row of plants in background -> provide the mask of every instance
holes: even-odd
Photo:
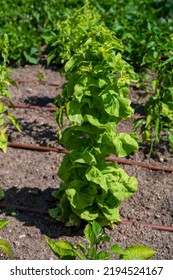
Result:
[[[87,1],[83,0],[55,0],[51,1],[45,0],[38,1],[30,0],[19,0],[15,1],[9,0],[1,0],[0,23],[0,37],[3,38],[2,34],[7,33],[10,39],[10,61],[17,61],[17,63],[22,64],[27,62],[34,64],[39,62],[42,48],[45,44],[45,38],[55,29],[57,21],[67,18],[69,14],[73,13],[78,8],[82,6]],[[122,41],[125,46],[124,57],[138,69],[145,54],[145,44],[148,44],[147,38],[148,26],[148,22],[151,24],[156,21],[157,26],[163,26],[164,30],[171,31],[172,25],[172,16],[173,10],[171,0],[98,0],[90,0],[90,2],[96,6],[108,28],[112,29]]]
[[[3,62],[0,65],[0,149],[2,149],[5,153],[7,148],[8,142],[8,137],[6,133],[8,127],[8,123],[7,120],[10,121],[20,132],[20,128],[19,124],[16,119],[13,115],[9,114],[8,107],[5,105],[9,105],[14,108],[13,104],[11,100],[11,95],[8,89],[7,90],[7,86],[11,85],[15,85],[15,82],[9,78],[9,75],[10,69],[6,67],[8,60],[8,54],[9,44],[8,37],[5,33],[4,38],[4,45],[2,53]]]
[[[145,260],[150,258],[154,256],[157,252],[146,246],[138,245],[133,245],[123,250],[118,244],[114,244],[110,249],[104,250],[101,249],[105,242],[110,243],[110,237],[104,234],[101,225],[95,221],[86,225],[84,229],[84,236],[87,242],[87,247],[84,243],[78,242],[75,247],[71,242],[65,241],[60,241],[56,242],[47,237],[46,236],[46,241],[49,246],[55,255],[57,257],[62,260],[74,260],[78,259],[83,260],[111,260],[115,254],[118,255],[120,260]]]
[[[122,58],[123,47],[121,43],[109,29],[100,21],[95,29],[95,22],[94,17],[98,18],[93,7],[87,3],[84,7],[80,9],[69,18],[68,21],[62,23],[63,27],[66,23],[68,28],[73,28],[75,22],[79,29],[84,30],[85,35],[80,45],[80,39],[77,49],[65,65],[64,69],[66,78],[68,82],[64,85],[62,96],[67,117],[72,124],[62,132],[61,143],[70,153],[64,156],[63,160],[57,175],[61,178],[62,182],[59,188],[53,192],[54,197],[59,201],[57,207],[49,211],[52,217],[68,226],[74,225],[79,226],[82,220],[89,221],[95,220],[102,225],[108,225],[113,227],[113,224],[120,221],[119,213],[119,209],[121,202],[131,196],[137,189],[137,182],[136,178],[128,176],[124,170],[120,168],[114,163],[107,163],[105,158],[111,154],[121,157],[126,156],[132,152],[137,151],[138,147],[137,138],[135,134],[116,133],[116,125],[123,120],[129,119],[133,114],[133,110],[130,105],[131,101],[127,98],[129,91],[129,86],[132,81],[135,82],[137,79],[132,67]],[[88,11],[92,14],[93,19],[88,32],[83,29]],[[70,41],[71,37],[69,37],[69,45],[75,41]]]
[[[51,0],[53,1],[45,0],[36,1],[34,0],[1,0],[0,21],[0,49],[1,47],[4,33],[8,34],[10,41],[10,52],[9,56],[10,62],[14,62],[18,64],[24,64],[29,63],[34,64],[38,64],[40,61],[42,53],[44,53],[44,49],[45,43],[44,36],[49,30],[53,29],[57,21],[62,18],[66,18],[70,11],[80,5],[84,1],[76,0],[78,1],[70,0]]]
[[[123,42],[124,46],[124,58],[134,67],[136,71],[141,71],[150,68],[151,64],[151,60],[149,59],[143,61],[144,56],[146,56],[146,48],[151,48],[151,43],[153,47],[153,38],[151,37],[158,35],[158,40],[160,36],[172,33],[173,12],[172,1],[170,0],[125,0],[97,1],[93,1],[102,15],[104,21],[109,28],[115,32],[117,37]],[[160,43],[164,44],[160,38]]]
[[[150,40],[150,44],[146,45],[146,53],[143,59],[143,63],[147,62],[150,63],[150,69],[152,73],[152,88],[153,92],[147,102],[143,104],[145,112],[145,116],[134,121],[134,132],[139,126],[143,141],[149,141],[151,144],[150,150],[150,154],[154,151],[154,147],[161,141],[169,140],[170,146],[173,151],[173,36],[169,36],[161,32],[157,32],[158,27],[154,26],[152,37]],[[166,132],[167,137],[164,136]],[[145,97],[146,95],[142,96]]]

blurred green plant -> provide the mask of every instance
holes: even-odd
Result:
[[[171,149],[173,150],[173,36],[163,32],[154,24],[149,26],[150,33],[149,42],[150,42],[146,47],[146,53],[143,58],[143,64],[150,65],[150,69],[152,73],[152,87],[153,93],[149,99],[144,105],[145,115],[143,118],[139,118],[135,120],[134,125],[134,132],[140,127],[140,131],[142,135],[143,142],[148,141],[151,143],[150,148],[150,155],[154,153],[155,147],[160,141],[166,141],[165,134],[167,134],[167,138],[169,141]],[[143,97],[147,96],[144,93]]]
[[[4,38],[4,45],[3,50],[1,55],[2,55],[3,60],[1,64],[0,65],[0,150],[1,148],[3,152],[6,152],[8,143],[8,138],[6,133],[8,125],[6,119],[9,121],[20,131],[20,127],[18,122],[14,116],[10,114],[9,114],[7,105],[9,105],[14,109],[15,109],[13,104],[11,100],[11,95],[8,89],[6,88],[10,85],[12,85],[16,86],[15,82],[14,81],[10,79],[8,73],[12,71],[10,69],[6,67],[6,65],[8,61],[8,57],[9,43],[8,37],[5,33]]]
[[[12,249],[10,244],[6,240],[0,239],[0,250],[1,250],[6,254],[7,254],[10,259],[14,258],[13,257]],[[2,230],[9,222],[10,221],[4,220],[0,220],[0,230]]]
[[[36,70],[35,76],[38,80],[40,82],[44,82],[46,80],[46,76],[42,70],[38,70],[37,72]]]
[[[4,191],[2,187],[0,185],[0,200],[3,200],[4,198]]]

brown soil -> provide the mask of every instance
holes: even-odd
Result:
[[[19,149],[9,148],[6,154],[0,152],[0,185],[5,191],[5,199],[0,203],[12,206],[15,205],[22,207],[26,207],[36,212],[30,212],[25,209],[14,209],[14,217],[10,213],[11,209],[0,207],[0,219],[7,219],[11,221],[6,228],[0,232],[0,238],[4,238],[11,243],[14,254],[14,258],[18,260],[31,260],[56,259],[45,242],[45,235],[55,240],[65,239],[75,243],[80,240],[84,243],[83,232],[83,228],[66,228],[63,224],[55,222],[47,213],[47,209],[55,207],[56,202],[51,195],[52,191],[59,185],[60,181],[56,174],[64,154],[53,152],[41,152]],[[173,226],[173,194],[172,190],[173,182],[173,174],[168,172],[160,171],[155,171],[137,166],[121,165],[129,175],[133,175],[138,179],[139,185],[138,191],[129,199],[123,203],[120,211],[122,219],[129,219],[134,221],[133,225],[118,224],[114,229],[105,228],[104,231],[111,237],[111,242],[103,245],[104,248],[109,247],[115,243],[117,243],[124,248],[130,245],[137,244],[145,245],[150,247],[157,251],[157,255],[152,259],[173,259],[173,232],[153,229],[140,225],[140,221],[155,224]],[[19,84],[18,88],[10,87],[14,103],[26,104],[44,106],[53,106],[53,99],[59,93],[64,80],[56,70],[47,69],[42,66],[27,66],[23,68],[16,68],[10,76],[15,80],[23,80],[28,81],[37,80],[36,75],[40,70],[45,74],[47,83],[56,83],[60,86],[55,86],[26,83]],[[10,142],[34,144],[52,147],[56,147],[58,143],[56,136],[57,125],[54,118],[54,113],[43,110],[16,109],[15,114],[21,125],[22,133],[17,132],[10,124],[8,132]],[[173,167],[173,156],[165,143],[158,146],[156,157],[149,160],[146,154],[148,147],[144,145],[140,145],[139,153],[129,156],[129,159],[161,166]],[[124,122],[118,127],[119,131],[130,132],[132,125],[132,121]],[[140,93],[132,90],[130,96],[135,106]],[[5,255],[1,253],[0,259],[6,259]]]

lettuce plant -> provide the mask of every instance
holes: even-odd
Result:
[[[109,236],[103,234],[101,225],[94,221],[92,223],[85,226],[84,233],[85,238],[89,246],[86,246],[79,241],[75,247],[71,242],[65,241],[60,241],[56,242],[47,237],[46,236],[46,241],[49,246],[57,258],[64,260],[70,259],[70,260],[74,259],[87,260],[108,260],[112,259],[114,254],[119,254],[119,259],[124,260],[145,260],[150,258],[154,256],[157,252],[146,246],[139,245],[135,245],[128,247],[125,249],[120,248],[118,244],[113,245],[110,249],[106,250],[100,250],[100,245],[103,246],[104,242],[110,242]]]
[[[64,69],[67,81],[62,93],[62,101],[66,110],[66,114],[72,125],[64,130],[61,139],[61,143],[70,153],[65,156],[59,169],[58,174],[62,181],[61,186],[53,194],[59,201],[57,207],[49,211],[51,216],[69,226],[74,225],[80,226],[81,220],[90,221],[97,220],[102,226],[105,225],[113,226],[113,223],[120,222],[119,209],[121,202],[131,196],[137,189],[137,182],[136,178],[128,176],[124,170],[120,168],[114,163],[107,163],[105,158],[111,154],[123,157],[138,149],[137,140],[135,134],[117,133],[116,128],[120,121],[129,119],[133,113],[128,97],[130,82],[135,81],[137,78],[132,68],[122,57],[123,46],[110,30],[101,22],[97,27],[92,29],[86,33],[85,38],[65,65]],[[76,19],[79,13],[82,22],[82,15],[85,22],[85,10],[80,11],[68,19],[69,27],[72,21]],[[94,12],[90,7],[90,13]]]
[[[7,35],[4,35],[4,47],[2,53],[3,62],[0,65],[0,150],[1,148],[3,152],[6,152],[7,147],[8,143],[8,138],[6,133],[7,129],[7,120],[10,121],[20,132],[20,127],[18,122],[14,116],[10,114],[9,114],[7,105],[9,105],[14,108],[14,107],[11,100],[11,95],[8,89],[7,90],[7,86],[11,85],[15,85],[15,82],[9,78],[8,74],[11,70],[6,67],[6,65],[8,61],[8,50],[9,46],[8,37]]]
[[[10,259],[14,258],[13,257],[13,255],[12,251],[11,246],[6,240],[0,239],[0,248],[3,252],[7,254]],[[0,230],[2,230],[9,222],[10,221],[4,220],[0,220]]]

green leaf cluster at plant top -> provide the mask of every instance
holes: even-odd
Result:
[[[18,122],[14,116],[10,114],[9,114],[7,105],[9,105],[14,108],[13,104],[11,101],[11,95],[8,89],[7,88],[10,84],[15,86],[15,82],[9,78],[8,73],[11,71],[6,66],[8,59],[8,48],[9,44],[8,37],[5,33],[4,38],[4,46],[2,54],[3,61],[0,65],[0,149],[2,149],[5,153],[7,148],[8,142],[8,138],[6,133],[7,129],[7,123],[6,119],[9,121],[20,131],[20,127]]]
[[[145,260],[150,258],[156,254],[157,252],[148,247],[140,245],[134,245],[129,247],[124,250],[120,248],[118,244],[113,245],[110,249],[106,250],[100,250],[101,244],[103,248],[103,242],[110,242],[110,237],[102,233],[102,227],[95,221],[91,222],[93,223],[85,225],[84,234],[85,238],[88,244],[87,248],[83,243],[80,242],[79,241],[75,247],[71,242],[65,241],[60,241],[56,242],[47,237],[46,236],[46,241],[49,246],[55,255],[57,257],[62,260],[73,260],[77,259],[84,260],[109,260],[113,258],[113,254],[118,254],[120,260]]]
[[[113,223],[120,221],[119,213],[119,209],[121,202],[131,196],[137,189],[137,180],[133,177],[129,177],[123,170],[113,163],[107,163],[105,158],[111,154],[123,157],[138,149],[137,139],[135,134],[116,133],[116,127],[119,122],[130,118],[133,113],[128,96],[130,82],[137,80],[137,77],[130,65],[122,59],[121,53],[123,49],[122,44],[106,26],[100,20],[95,27],[95,20],[92,20],[89,30],[85,32],[85,36],[72,56],[65,65],[64,69],[67,82],[61,95],[61,99],[62,107],[65,108],[65,116],[72,122],[71,126],[62,131],[61,143],[70,153],[65,156],[59,169],[58,175],[63,181],[59,189],[54,192],[54,196],[60,201],[57,208],[50,210],[51,216],[63,222],[67,225],[80,225],[81,219],[88,221],[96,220],[102,225],[113,225]],[[66,21],[61,25],[73,28],[76,22],[76,28],[83,26],[86,19],[86,14],[91,14],[93,19],[98,16],[93,7],[87,4],[77,11]],[[57,110],[57,121],[61,120],[64,111],[62,108]],[[73,38],[69,37],[68,45],[74,44]],[[64,29],[60,29],[64,35]]]
[[[0,239],[0,250],[1,250],[6,254],[7,254],[10,259],[14,258],[13,257],[12,249],[10,244],[6,240]],[[9,222],[10,221],[4,220],[0,220],[0,230],[2,230]]]

